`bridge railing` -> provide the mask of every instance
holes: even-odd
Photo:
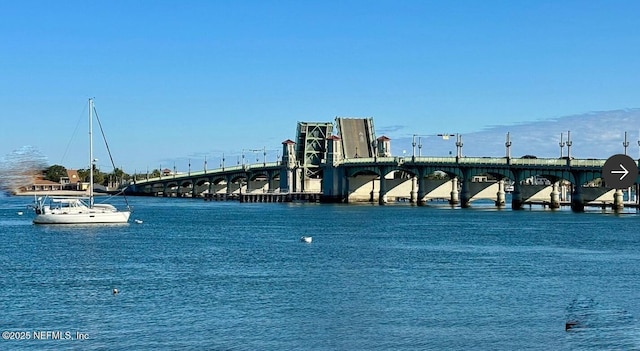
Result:
[[[505,158],[482,157],[481,157],[463,157],[459,159],[459,163],[462,164],[485,165],[506,165],[508,160]]]
[[[560,159],[534,158],[536,159],[530,158],[511,158],[511,165],[528,166],[567,166],[567,159]]]
[[[155,177],[147,179],[140,179],[136,180],[136,184],[141,184],[149,182],[157,182],[159,181],[177,178],[179,179],[184,178],[196,177],[205,175],[210,174],[252,170],[253,169],[260,169],[278,167],[282,166],[280,162],[268,162],[266,163],[261,163],[238,165],[230,166],[222,168],[211,169],[207,170],[192,171],[188,173],[179,173],[161,176],[162,177]]]
[[[570,161],[572,166],[593,167],[602,167],[604,164],[606,160],[592,159],[573,159]]]
[[[371,157],[359,157],[355,158],[344,158],[342,161],[342,163],[373,163],[375,162],[375,158]]]

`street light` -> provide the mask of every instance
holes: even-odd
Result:
[[[566,143],[568,151],[567,155],[567,159],[571,160],[571,154],[570,149],[571,151],[572,142],[570,136],[570,131],[568,131],[568,134]]]
[[[629,142],[627,140],[627,131],[625,131],[624,134],[624,139],[623,144],[624,150],[624,154],[627,155],[627,147],[629,146]]]
[[[415,148],[416,144],[415,137],[418,135],[414,134],[413,133],[412,140],[412,161],[415,161]]]
[[[461,153],[463,145],[462,139],[462,135],[458,134],[456,134],[456,144],[455,144],[457,148],[457,158],[461,158]]]
[[[377,150],[377,140],[373,140],[372,143],[374,154],[374,161],[377,162],[378,151]]]
[[[565,142],[563,140],[563,133],[561,133],[561,136],[559,144],[560,148],[560,157],[562,160],[563,156],[563,149],[565,145]]]
[[[510,140],[510,134],[511,133],[507,132],[506,137],[505,148],[506,146],[506,156],[507,158],[511,158],[510,153],[510,148],[512,144],[512,143]]]

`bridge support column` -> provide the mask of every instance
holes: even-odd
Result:
[[[213,184],[214,186],[212,179],[209,179],[208,192],[209,196],[211,196],[213,191]]]
[[[466,176],[462,181],[462,186],[460,196],[460,204],[462,208],[466,208],[470,207],[470,188],[469,190],[470,185],[470,181]]]
[[[512,193],[512,209],[515,210],[521,210],[523,207],[523,202],[521,190],[521,185],[519,181],[517,181],[518,178],[514,178],[517,180],[514,183],[514,189]]]
[[[232,194],[231,184],[232,184],[230,176],[226,176],[225,178],[226,186],[225,192],[228,197],[231,193]]]
[[[424,169],[420,169],[418,173],[418,177],[417,181],[418,185],[417,197],[416,202],[418,206],[423,206],[425,203],[424,198],[426,194],[425,191],[426,189]]]
[[[411,183],[410,202],[412,203],[416,203],[417,193],[417,180],[416,176],[413,176],[411,179]]]
[[[194,182],[192,182],[192,186],[191,195],[192,198],[196,198],[197,196],[197,185],[194,180]]]
[[[624,208],[623,197],[623,193],[621,189],[616,189],[614,194],[613,209],[616,210],[621,210]]]
[[[583,198],[582,187],[581,185],[573,185],[573,191],[571,197],[571,207],[574,212],[583,212],[585,207]]]
[[[273,180],[274,176],[270,171],[268,174],[267,188],[267,192],[273,192],[277,187],[276,188],[275,183]]]
[[[380,175],[379,186],[378,204],[383,206],[386,202],[386,195],[387,191],[386,186],[386,181],[384,175],[382,175],[381,177]],[[385,173],[380,173],[383,174]]]
[[[550,203],[549,207],[552,209],[556,209],[560,207],[560,200],[558,188],[558,182],[554,182],[552,185],[552,190],[550,196]]]
[[[458,182],[458,178],[454,177],[451,181],[452,187],[452,189],[450,193],[450,197],[449,204],[454,205],[458,204],[459,202]]]
[[[163,184],[163,195],[161,196],[166,197],[168,196],[167,191],[167,184],[165,184],[167,183]]]
[[[501,179],[498,183],[498,192],[496,193],[497,197],[495,204],[498,207],[504,207],[506,202],[505,197],[504,182],[505,181]]]

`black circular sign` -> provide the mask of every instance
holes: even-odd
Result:
[[[604,164],[602,170],[602,176],[605,181],[607,187],[619,189],[628,188],[634,184],[638,175],[638,166],[635,160],[628,156],[623,154],[619,154],[609,157]]]

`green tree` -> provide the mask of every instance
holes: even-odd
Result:
[[[60,165],[53,165],[46,169],[46,172],[45,179],[48,180],[55,182],[60,182],[60,179],[67,176],[67,171],[65,167]]]
[[[79,169],[77,171],[79,179],[82,182],[88,182],[89,180],[89,170],[87,169]]]
[[[131,177],[121,169],[119,168],[115,168],[113,172],[109,175],[112,176],[116,181],[120,182],[124,180],[127,180]]]
[[[104,183],[106,178],[104,173],[100,172],[97,168],[95,164],[93,165],[92,165],[94,172],[94,184],[102,184]]]

